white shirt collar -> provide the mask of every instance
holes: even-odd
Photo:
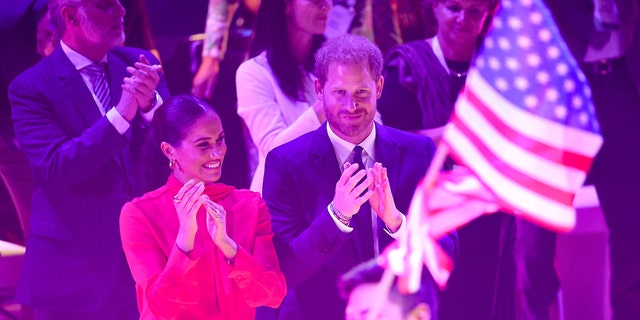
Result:
[[[93,61],[74,50],[66,44],[61,39],[60,41],[61,48],[65,54],[69,59],[76,69],[76,70],[80,70],[85,67],[89,65],[94,63]],[[105,55],[100,62],[107,62],[107,56]]]
[[[348,161],[354,148],[356,145],[341,138],[334,133],[328,123],[326,124],[328,136],[332,144],[338,160],[341,165],[341,171],[342,169],[342,165]],[[375,161],[375,151],[374,145],[376,137],[376,127],[374,122],[372,131],[359,145],[364,149],[363,156],[363,162],[368,167],[372,166]]]

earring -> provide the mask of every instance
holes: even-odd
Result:
[[[173,170],[175,165],[176,160],[175,159],[171,159],[169,162],[169,168]]]

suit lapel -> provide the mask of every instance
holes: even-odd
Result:
[[[380,162],[386,168],[392,194],[395,198],[398,192],[400,175],[402,168],[402,156],[394,138],[390,134],[385,127],[376,123],[376,136],[375,147],[376,161]],[[384,231],[384,223],[378,216],[378,226],[377,230],[379,246],[381,251],[394,240]]]
[[[322,174],[319,183],[320,190],[328,190],[326,195],[330,202],[334,195],[335,186],[341,175],[340,164],[338,161],[334,148],[329,139],[325,123],[319,127],[315,132],[312,142],[311,153],[311,157],[310,161],[313,168]],[[356,256],[363,262],[366,256],[364,245],[373,245],[370,243],[363,243],[354,237],[353,242],[356,252]]]
[[[87,127],[96,122],[101,116],[97,105],[90,91],[79,73],[59,45],[51,55],[51,60],[54,71],[61,84],[62,89],[69,99],[68,99],[75,108],[77,112],[84,121]]]
[[[336,183],[339,179],[341,174],[339,164],[333,147],[329,139],[326,129],[326,124],[320,126],[314,133],[311,148],[311,165],[314,170],[321,173],[321,181],[317,181],[320,185],[318,190],[330,190],[334,192]]]
[[[392,194],[395,194],[397,190],[398,179],[400,178],[401,166],[401,154],[394,140],[384,126],[380,125],[376,123],[376,138],[375,145],[376,161],[382,163],[387,170],[388,178],[390,183]]]

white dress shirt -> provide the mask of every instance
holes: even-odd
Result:
[[[348,162],[353,163],[354,154],[353,150],[356,145],[341,138],[336,135],[327,123],[327,130],[328,136],[333,147],[339,164],[341,173],[344,169],[344,164]],[[376,128],[375,124],[371,133],[358,145],[363,148],[362,157],[363,164],[367,168],[372,168],[375,162],[375,150],[374,146],[376,137]],[[381,252],[378,243],[377,225],[378,223],[377,215],[373,209],[371,211],[371,218],[373,230],[375,251],[376,256]],[[345,225],[333,214],[331,214],[331,208],[328,208],[328,212],[340,230],[346,233],[353,231],[353,228]],[[401,225],[396,232],[392,233],[386,227],[385,230],[392,238],[396,239],[405,231],[406,219],[403,213]]]
[[[98,107],[99,111],[102,115],[107,117],[108,120],[121,135],[125,133],[130,127],[130,123],[114,108],[109,109],[105,114],[105,109],[101,102],[95,94],[91,80],[84,72],[80,72],[81,75],[84,82],[91,93]],[[93,61],[74,50],[61,40],[60,42],[61,48],[78,72],[88,65],[95,63]],[[157,99],[153,107],[147,112],[140,112],[145,122],[150,123],[155,111],[163,102],[161,96],[156,93]],[[106,54],[100,61],[108,63]]]

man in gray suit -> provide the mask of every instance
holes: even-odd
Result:
[[[147,123],[151,118],[156,107],[169,96],[156,59],[147,51],[119,46],[124,40],[123,17],[126,11],[117,0],[48,0],[51,18],[62,41],[52,54],[16,78],[9,90],[13,119],[17,140],[29,159],[34,177],[33,203],[28,245],[16,298],[20,302],[36,309],[36,319],[138,319],[134,285],[121,246],[118,225],[119,214],[123,204],[153,187],[140,174],[150,163],[141,163],[141,148],[145,140]]]

